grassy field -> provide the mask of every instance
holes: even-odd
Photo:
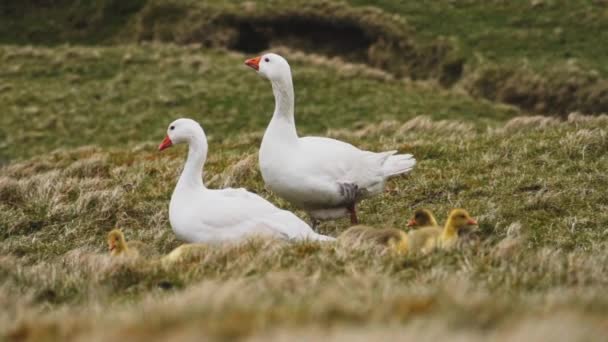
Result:
[[[32,1],[0,8],[0,249],[0,341],[84,340],[326,340],[330,341],[396,339],[499,341],[532,340],[571,341],[599,340],[608,333],[608,195],[608,117],[602,113],[606,70],[605,44],[596,43],[604,37],[607,9],[602,1],[477,1],[397,2],[385,1],[258,2],[136,1],[127,6],[112,0],[97,2]],[[184,147],[156,152],[170,121],[182,116],[200,121],[209,136],[210,151],[204,178],[209,187],[243,186],[304,217],[302,213],[266,190],[257,167],[257,150],[274,105],[270,85],[242,64],[263,45],[286,56],[292,65],[296,90],[296,120],[300,134],[329,135],[371,150],[397,149],[414,154],[419,162],[411,174],[391,180],[384,195],[362,202],[359,216],[365,224],[403,228],[415,208],[431,208],[442,222],[451,207],[466,207],[481,225],[467,245],[425,256],[398,256],[370,245],[322,244],[254,240],[227,246],[211,246],[198,258],[168,267],[158,259],[180,244],[168,224],[168,202],[186,154]],[[131,239],[149,244],[153,258],[112,259],[107,252],[104,235],[117,226]],[[348,227],[347,220],[323,223],[319,231],[335,236]],[[326,29],[328,43],[311,44],[318,33],[305,29],[307,20]],[[282,34],[285,20],[291,21],[294,34]],[[500,98],[504,94],[525,96],[516,101]],[[538,117],[535,111],[558,115]]]

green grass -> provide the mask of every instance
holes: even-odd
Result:
[[[0,118],[0,135],[5,137],[0,148],[0,157],[7,159],[29,157],[61,147],[95,144],[106,146],[116,146],[157,140],[163,136],[167,124],[176,118],[184,116],[195,118],[203,123],[212,137],[222,139],[248,132],[261,132],[269,121],[274,105],[270,84],[244,65],[245,55],[227,54],[217,51],[167,45],[131,46],[92,48],[71,47],[41,48],[0,46],[0,74],[2,78],[0,102],[5,114]],[[497,122],[514,115],[517,111],[426,86],[401,82],[358,68],[348,71],[340,64],[311,65],[298,58],[292,61],[297,95],[297,113],[298,127],[303,134],[323,134],[327,129],[346,127],[358,123],[372,122],[388,119],[407,119],[419,115],[429,115],[435,118],[457,117],[481,123]]]

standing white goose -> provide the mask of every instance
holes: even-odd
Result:
[[[315,233],[310,226],[289,211],[279,209],[265,199],[242,188],[236,189],[207,189],[202,182],[202,169],[207,156],[208,146],[204,131],[198,123],[190,119],[179,119],[170,124],[166,137],[159,146],[159,152],[175,144],[185,143],[189,145],[188,156],[183,170],[171,198],[169,212],[169,218],[173,230],[180,239],[190,242],[218,242],[231,241],[253,236],[269,236],[293,240],[334,240],[333,238]]]
[[[323,137],[298,137],[294,119],[294,92],[290,67],[284,58],[276,54],[269,53],[258,57],[246,60],[245,63],[271,82],[275,100],[275,108],[273,116],[265,132],[259,154],[259,162],[262,175],[267,187],[286,200],[307,211],[313,220],[313,227],[317,220],[338,218],[350,214],[352,224],[358,223],[355,206],[359,200],[382,193],[387,178],[410,171],[417,161],[409,154],[395,155],[397,151],[391,151],[379,153],[361,150],[348,143]]]

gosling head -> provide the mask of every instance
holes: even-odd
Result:
[[[414,213],[413,217],[408,221],[407,226],[410,227],[420,227],[433,226],[437,226],[437,222],[434,216],[430,210],[426,209],[417,209]]]
[[[468,212],[464,209],[453,209],[450,213],[448,217],[447,225],[452,227],[458,232],[459,232],[468,228],[471,226],[475,226],[479,224],[475,219],[470,216]]]
[[[125,240],[123,232],[119,229],[114,229],[108,233],[107,238],[108,247],[111,255],[119,255],[123,253],[127,250],[127,246]]]
[[[286,59],[279,55],[272,53],[268,53],[257,57],[248,59],[246,59],[245,64],[258,72],[258,74],[272,81],[281,80],[288,76],[291,78],[291,72],[290,67]]]

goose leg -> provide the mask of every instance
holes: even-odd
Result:
[[[351,224],[358,224],[358,219],[356,213],[356,207],[355,209],[357,198],[359,191],[358,185],[353,183],[339,183],[340,194],[344,197],[346,203],[348,203],[346,207],[350,214]]]
[[[355,204],[354,203],[350,205],[347,208],[350,213],[350,216],[351,224],[358,224],[358,220],[356,212]]]

